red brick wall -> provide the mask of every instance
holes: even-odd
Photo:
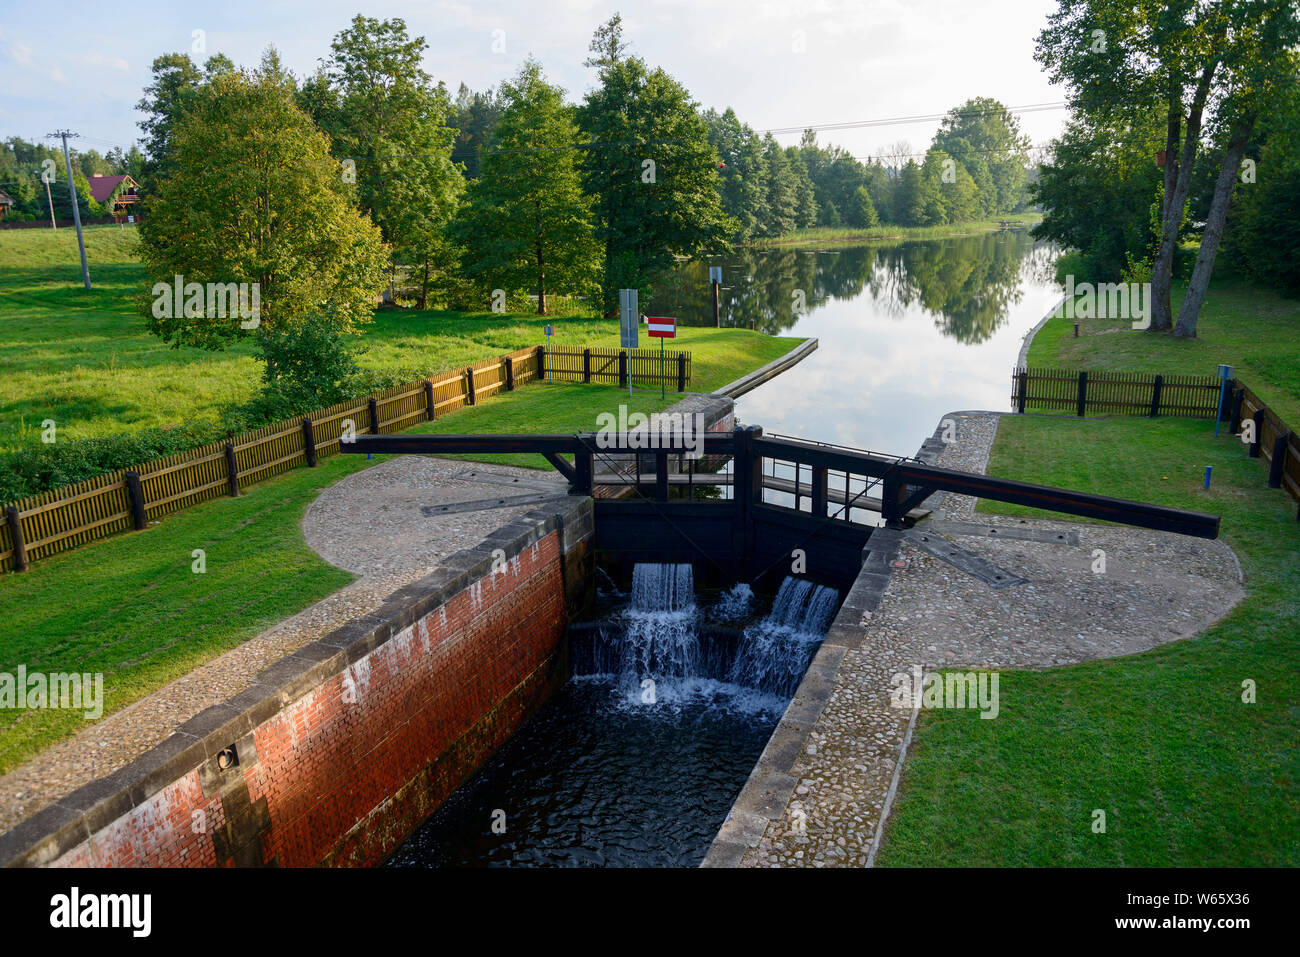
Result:
[[[241,746],[239,768],[226,773],[207,795],[199,769],[194,769],[59,858],[56,865],[135,866],[205,866],[258,862],[228,857],[229,833],[261,833],[255,857],[284,866],[331,864],[363,865],[380,862],[527,718],[564,678],[561,657],[565,615],[558,532],[553,532],[509,561],[507,568],[482,579],[252,730],[253,749]]]

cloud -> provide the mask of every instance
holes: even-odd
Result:
[[[79,59],[83,62],[93,66],[107,67],[124,73],[130,71],[129,62],[123,58],[108,56],[101,53],[82,54]]]

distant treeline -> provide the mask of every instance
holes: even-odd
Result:
[[[55,218],[61,221],[72,217],[71,200],[67,185],[66,167],[61,145],[51,146],[29,142],[19,137],[11,137],[0,142],[0,189],[15,202],[0,218],[4,222],[49,222],[51,200]],[[69,153],[81,216],[85,219],[99,218],[112,213],[111,204],[101,205],[92,198],[88,181],[93,175],[113,176],[126,174],[139,181],[145,168],[145,155],[133,144],[128,150],[115,147],[103,155],[93,149],[78,151],[70,147]],[[48,171],[51,176],[48,195],[42,175]]]

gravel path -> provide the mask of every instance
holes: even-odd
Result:
[[[1037,669],[1139,652],[1196,634],[1223,616],[1243,597],[1239,565],[1227,544],[1135,528],[1018,519],[974,513],[975,500],[965,496],[935,495],[926,504],[936,509],[930,520],[976,521],[1014,531],[1045,529],[1078,531],[1078,545],[948,534],[950,541],[1030,580],[1026,584],[994,590],[906,541],[880,607],[863,625],[863,642],[846,653],[833,677],[834,687],[791,771],[797,783],[781,817],[771,821],[758,845],[743,856],[744,866],[865,866],[871,861],[905,755],[915,711],[891,706],[892,678],[913,668]],[[938,462],[945,466],[983,473],[996,431],[999,413],[955,413],[957,441],[946,446]],[[1093,571],[1098,548],[1105,552],[1105,573]]]
[[[428,574],[442,557],[473,546],[502,525],[537,506],[529,505],[425,517],[420,506],[533,493],[533,488],[510,487],[511,482],[546,483],[559,495],[568,488],[550,472],[404,455],[353,474],[325,490],[309,508],[301,525],[307,542],[328,561],[361,576],[355,582],[128,707],[44,751],[0,778],[0,832],[7,830],[85,784],[118,770],[161,741],[198,713],[239,693],[266,667],[345,622],[375,609],[394,591]],[[500,481],[500,486],[450,477],[469,470]]]

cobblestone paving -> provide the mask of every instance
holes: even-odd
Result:
[[[309,508],[301,525],[307,542],[328,561],[362,576],[355,582],[128,707],[109,716],[0,777],[0,832],[8,829],[85,784],[121,768],[164,739],[195,714],[240,692],[266,667],[345,622],[377,608],[389,594],[431,572],[440,558],[476,545],[491,532],[537,506],[530,505],[425,517],[420,506],[532,493],[532,488],[513,488],[452,479],[449,475],[469,469],[533,483],[551,481],[560,494],[567,488],[550,472],[413,456],[403,456],[355,473],[325,490]]]
[[[870,861],[890,789],[896,784],[914,711],[891,707],[892,677],[914,668],[1037,669],[1139,652],[1196,634],[1225,614],[1243,597],[1238,562],[1227,544],[1132,528],[978,515],[971,497],[934,495],[927,504],[936,509],[932,519],[962,520],[1026,529],[1078,530],[1078,546],[949,534],[949,540],[1029,580],[1027,584],[995,590],[906,542],[879,608],[862,625],[862,643],[847,651],[833,678],[834,687],[791,770],[796,783],[782,815],[769,823],[757,846],[744,853],[743,866],[864,866]],[[1000,415],[993,413],[956,413],[957,441],[946,446],[938,464],[965,470],[984,472]],[[1105,551],[1105,573],[1094,572],[1096,549]]]

